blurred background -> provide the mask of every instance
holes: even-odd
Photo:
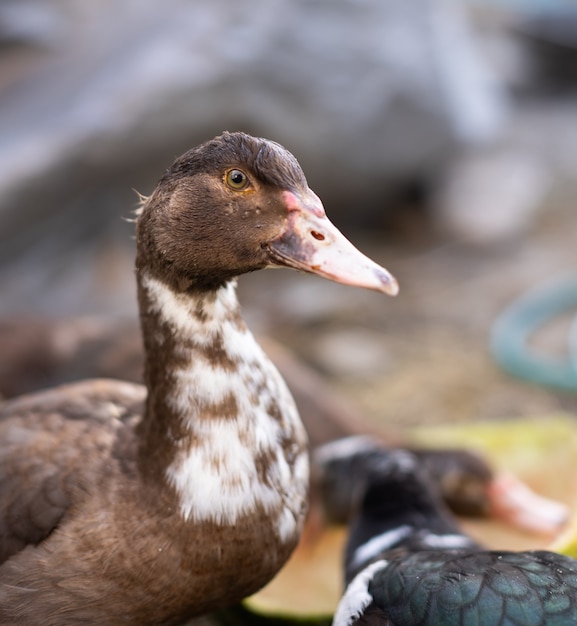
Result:
[[[225,130],[242,130],[281,142],[297,156],[312,187],[323,200],[329,216],[356,244],[391,270],[400,280],[401,292],[395,301],[288,272],[261,272],[241,280],[241,297],[251,326],[281,341],[335,385],[374,422],[398,430],[424,423],[459,422],[577,410],[575,394],[524,382],[500,371],[489,351],[493,323],[509,304],[528,290],[575,271],[577,164],[577,6],[571,0],[411,0],[249,0],[244,2],[167,0],[3,0],[0,4],[0,311],[3,320],[84,315],[136,319],[131,215],[139,193],[148,194],[165,168],[184,150]],[[532,345],[552,359],[570,359],[571,311],[531,337]]]
[[[132,216],[140,194],[149,194],[164,170],[183,151],[225,130],[241,130],[279,141],[295,154],[331,218],[354,243],[397,276],[402,291],[393,299],[288,271],[260,272],[241,278],[239,290],[247,321],[260,337],[289,348],[279,363],[296,397],[313,444],[353,431],[378,431],[387,441],[440,446],[463,445],[483,452],[497,471],[515,471],[532,489],[576,508],[577,466],[577,252],[577,5],[574,0],[210,0],[0,0],[0,397],[93,375],[139,380],[142,362],[133,272],[134,248]],[[288,607],[309,588],[316,602],[323,594],[313,582],[333,581],[325,607],[331,611],[341,593],[340,548],[330,544],[330,566],[318,571],[310,558],[294,568],[296,584],[286,596]],[[546,538],[479,526],[477,536],[493,547],[544,547]]]

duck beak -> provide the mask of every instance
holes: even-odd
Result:
[[[395,297],[399,289],[396,279],[385,269],[374,262],[358,250],[327,218],[320,199],[310,189],[306,196],[300,197],[290,191],[283,191],[282,196],[288,210],[287,223],[282,233],[268,245],[275,265],[286,266],[312,273],[342,284],[373,289]]]

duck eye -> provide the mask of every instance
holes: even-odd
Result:
[[[225,177],[225,182],[229,188],[236,191],[240,191],[246,189],[249,184],[249,180],[246,174],[240,170],[236,169],[233,169],[226,172]]]

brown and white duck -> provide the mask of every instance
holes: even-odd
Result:
[[[114,624],[168,624],[235,602],[260,588],[278,571],[293,550],[303,525],[308,479],[306,440],[294,403],[283,381],[243,323],[235,293],[235,278],[241,274],[275,265],[311,272],[338,282],[395,294],[398,288],[392,275],[363,255],[328,221],[319,198],[311,191],[295,158],[277,143],[239,133],[226,133],[183,154],[166,172],[138,214],[136,272],[145,357],[145,387],[111,380],[95,380],[72,384],[6,401],[0,410],[0,623],[21,625]]]

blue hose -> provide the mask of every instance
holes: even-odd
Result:
[[[528,339],[537,329],[555,317],[572,309],[577,309],[577,274],[563,277],[529,292],[517,300],[504,311],[494,323],[491,334],[491,351],[495,359],[504,370],[516,376],[532,382],[566,390],[577,391],[577,314],[573,319],[568,338],[568,357],[558,359],[540,354],[528,346]]]

